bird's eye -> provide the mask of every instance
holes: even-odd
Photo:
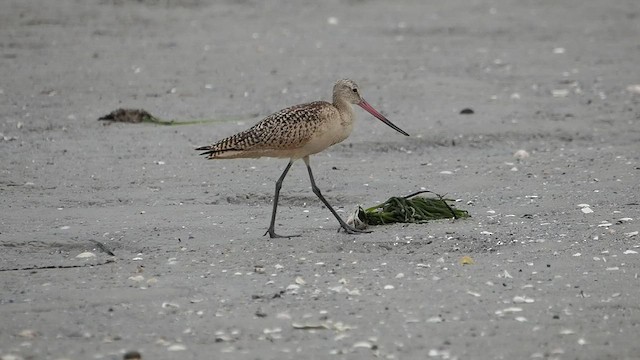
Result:
[[[357,88],[353,88],[352,90],[355,94],[356,93],[358,92]]]

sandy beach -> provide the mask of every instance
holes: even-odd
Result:
[[[53,359],[120,359],[135,350],[145,359],[632,359],[640,358],[640,94],[640,7],[636,0],[535,2],[529,1],[332,1],[324,2],[164,0],[4,0],[0,10],[0,360]],[[333,83],[342,78],[355,79],[368,102],[412,136],[402,136],[357,107],[356,127],[349,139],[311,158],[316,181],[327,199],[344,218],[359,204],[369,206],[425,188],[456,200],[457,207],[470,211],[471,219],[377,226],[370,235],[337,233],[338,223],[311,191],[304,163],[294,163],[281,192],[276,230],[302,234],[299,238],[271,239],[266,236],[275,182],[288,161],[284,159],[205,160],[193,149],[239,132],[282,107],[317,100],[330,100]],[[97,119],[118,108],[144,109],[163,120],[211,119],[215,122],[170,126],[104,122]]]

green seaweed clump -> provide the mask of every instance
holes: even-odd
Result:
[[[366,209],[359,207],[350,215],[347,222],[359,229],[363,229],[370,225],[382,225],[396,223],[423,223],[431,220],[468,218],[470,216],[467,211],[458,209],[447,203],[455,201],[436,194],[436,197],[421,197],[416,195],[431,191],[420,191],[404,197],[392,197],[383,203],[377,205]]]

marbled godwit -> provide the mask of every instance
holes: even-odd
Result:
[[[271,238],[300,236],[296,235],[283,236],[275,233],[275,223],[279,194],[283,181],[294,161],[301,159],[305,162],[313,191],[335,217],[342,228],[348,233],[369,232],[357,229],[345,223],[324,197],[315,182],[308,157],[346,139],[352,131],[355,118],[352,104],[358,105],[389,126],[404,135],[410,136],[378,112],[361,97],[357,86],[352,80],[344,79],[336,82],[333,88],[333,103],[319,101],[293,106],[279,111],[265,118],[249,129],[221,140],[211,145],[199,147],[195,150],[204,151],[201,155],[208,155],[207,159],[257,158],[265,156],[291,159],[276,183],[270,226],[265,234],[269,234]]]

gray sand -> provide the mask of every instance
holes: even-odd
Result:
[[[291,359],[309,358],[456,359],[640,359],[640,175],[640,9],[637,0],[504,1],[389,2],[375,1],[287,2],[174,0],[5,0],[0,3],[0,250],[0,359],[121,359],[126,351],[138,350],[145,359]],[[333,82],[344,76],[358,81],[366,100],[413,136],[406,139],[358,108],[358,125],[349,140],[311,158],[317,181],[325,196],[344,216],[358,204],[370,205],[424,188],[450,196],[474,216],[468,220],[378,227],[369,235],[336,234],[337,222],[312,194],[303,162],[295,164],[284,184],[276,231],[303,235],[299,238],[273,240],[262,236],[268,225],[274,184],[286,163],[284,159],[206,161],[192,149],[249,127],[261,117],[288,105],[329,98]],[[106,124],[95,119],[121,107],[142,108],[165,119],[220,118],[218,123],[197,125]],[[531,156],[522,160],[513,155],[522,148]],[[463,256],[472,257],[474,264],[462,265]],[[473,108],[473,115],[460,115],[463,108]],[[96,241],[115,253],[109,256]],[[77,258],[86,251],[96,257]]]

